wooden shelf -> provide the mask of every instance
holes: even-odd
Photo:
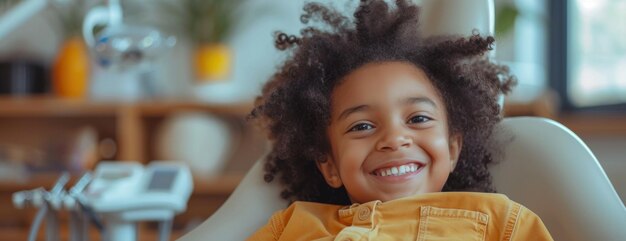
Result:
[[[254,105],[250,103],[224,104],[212,104],[193,101],[166,100],[152,101],[124,102],[79,100],[61,99],[50,97],[34,97],[24,98],[0,97],[0,117],[84,117],[117,116],[122,111],[126,109],[131,109],[138,112],[143,116],[162,116],[176,111],[191,110],[208,112],[217,114],[241,116],[247,115]]]
[[[19,227],[4,227],[0,226],[0,241],[6,241],[27,240],[31,226]],[[159,230],[155,228],[145,227],[147,225],[139,225],[138,236],[138,241],[154,241],[159,239]],[[189,231],[174,227],[171,231],[170,240],[176,240],[180,238]],[[66,223],[61,223],[60,233],[60,240],[70,240],[69,228]],[[95,228],[91,228],[89,235],[89,240],[101,240],[101,235]],[[48,240],[45,236],[45,227],[42,227],[38,233],[37,240],[41,241]]]
[[[548,118],[552,119],[556,118],[558,110],[558,102],[557,97],[555,93],[551,91],[546,91],[535,99],[531,101],[522,103],[505,100],[504,108],[504,112],[505,116],[539,116]]]
[[[584,113],[570,114],[565,113],[558,116],[559,117],[555,119],[579,135],[626,135],[626,113],[613,113],[615,114],[606,113],[582,114]]]
[[[564,125],[579,135],[626,135],[626,113],[622,112],[589,112],[567,113],[559,112],[558,103],[558,99],[555,92],[547,91],[534,100],[526,103],[505,102],[504,110],[505,116],[538,116],[552,119]]]
[[[160,100],[129,102],[99,101],[65,99],[43,96],[39,97],[18,98],[12,97],[0,97],[0,118],[7,120],[18,118],[34,118],[42,121],[42,125],[47,125],[47,120],[61,118],[88,118],[84,123],[91,123],[103,117],[111,118],[115,121],[111,124],[115,130],[120,153],[117,159],[124,160],[134,160],[142,162],[148,161],[147,149],[151,127],[145,118],[154,117],[165,117],[170,114],[180,111],[196,111],[220,115],[232,116],[242,118],[247,115],[252,108],[253,103],[223,104],[211,104],[192,101],[170,100]],[[198,178],[194,180],[194,193],[202,195],[229,195],[241,180],[244,174],[224,174],[214,177]],[[0,191],[12,192],[40,187],[48,188],[61,174],[52,172],[33,175],[20,180],[0,181]],[[14,119],[19,122],[23,120]],[[55,128],[53,125],[48,128]]]
[[[157,100],[130,102],[100,101],[62,99],[51,97],[38,97],[18,98],[0,97],[0,143],[16,146],[18,150],[41,150],[42,155],[50,155],[51,158],[43,158],[39,161],[54,162],[50,169],[55,170],[66,167],[67,162],[64,155],[54,153],[63,149],[55,144],[74,143],[73,139],[82,128],[87,127],[97,132],[96,143],[108,139],[114,140],[116,152],[113,159],[122,160],[134,160],[145,164],[158,157],[154,149],[158,138],[157,134],[170,115],[175,113],[193,111],[214,115],[228,122],[233,128],[233,135],[237,135],[232,146],[239,149],[233,150],[224,167],[224,172],[215,176],[195,175],[194,180],[194,189],[187,205],[187,211],[177,216],[175,220],[175,226],[182,227],[191,222],[208,217],[227,199],[241,181],[247,168],[265,152],[266,143],[265,137],[258,131],[245,124],[244,119],[253,107],[253,103],[223,104],[213,104],[187,100]],[[17,240],[26,238],[25,231],[32,222],[33,210],[21,210],[13,207],[11,197],[14,192],[42,187],[49,190],[60,175],[59,171],[50,171],[27,175],[14,175],[20,178],[10,179],[6,177],[0,179],[0,227],[14,227],[21,238],[11,237],[7,240]],[[67,186],[73,186],[79,175],[74,174]],[[13,161],[29,161],[16,153]],[[93,154],[94,163],[102,158],[99,154]],[[100,147],[90,144],[95,149]]]
[[[157,100],[130,102],[99,101],[64,99],[43,96],[39,97],[18,98],[12,97],[0,97],[0,116],[5,122],[12,121],[17,124],[25,119],[39,121],[36,125],[42,126],[47,125],[53,121],[59,126],[58,120],[68,119],[79,120],[78,122],[87,124],[98,122],[102,122],[103,118],[111,118],[104,125],[114,129],[119,152],[117,159],[122,160],[134,160],[142,162],[148,162],[147,148],[150,144],[150,119],[157,118],[164,118],[171,114],[178,112],[194,111],[235,118],[243,120],[253,107],[253,103],[219,104],[213,104],[194,101],[176,100]],[[46,130],[55,129],[51,124]]]
[[[234,191],[243,178],[245,174],[241,173],[242,174],[224,174],[217,176],[210,177],[204,178],[194,178],[194,194],[203,195],[228,195]]]
[[[234,190],[244,177],[244,174],[233,173],[229,174],[225,174],[203,178],[194,177],[194,185],[193,194],[202,195],[212,195],[227,196]],[[24,190],[29,190],[41,187],[45,188],[47,190],[51,188],[51,187],[61,174],[57,173],[43,173],[41,174],[35,174],[23,179],[8,181],[6,180],[0,181],[0,192],[16,192]],[[72,177],[66,186],[67,187],[71,187],[76,180],[77,177]]]

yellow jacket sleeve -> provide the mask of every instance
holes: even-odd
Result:
[[[284,221],[287,215],[288,215],[292,212],[286,212],[290,209],[278,211],[272,215],[267,224],[262,227],[256,231],[253,235],[248,238],[247,241],[275,241],[279,239],[281,235],[285,225]]]
[[[511,241],[523,241],[527,240],[542,241],[553,241],[547,229],[539,217],[534,213],[528,209],[522,206],[519,214],[517,224],[511,236]]]

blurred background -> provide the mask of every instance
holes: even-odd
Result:
[[[42,186],[48,188],[61,171],[68,171],[75,176],[92,169],[100,160],[134,160],[147,163],[153,160],[179,160],[187,162],[193,171],[195,188],[186,212],[175,219],[173,236],[177,237],[207,218],[231,193],[252,163],[266,152],[268,145],[262,132],[244,120],[262,86],[286,56],[273,48],[273,33],[278,30],[297,35],[302,25],[299,21],[303,0],[0,0],[0,224],[1,240],[24,240],[34,211],[13,209],[10,198],[13,192]],[[495,60],[509,66],[520,82],[512,94],[506,98],[504,107],[506,116],[541,116],[557,120],[571,129],[583,139],[597,156],[621,197],[626,198],[626,131],[626,14],[626,0],[495,0],[495,24],[493,33],[496,38]],[[427,14],[440,15],[452,23],[458,23],[457,15],[447,15],[434,9]],[[149,241],[153,225],[143,227]],[[355,5],[334,1],[338,8]],[[119,2],[120,6],[112,10],[111,5]],[[465,7],[458,10],[473,11]]]

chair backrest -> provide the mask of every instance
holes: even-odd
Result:
[[[626,210],[599,163],[586,145],[571,131],[557,122],[543,118],[529,117],[507,118],[499,124],[494,139],[504,145],[500,156],[502,160],[491,169],[495,185],[499,192],[524,205],[540,216],[555,240],[581,241],[586,240],[626,240]],[[280,187],[276,182],[268,184],[263,181],[262,161],[258,161],[248,173],[234,192],[218,211],[198,227],[180,239],[184,241],[193,240],[244,240],[260,227],[265,224],[272,213],[287,206],[286,202],[279,197]]]
[[[567,128],[557,122],[542,118],[528,117],[506,118],[500,125],[496,137],[497,141],[504,144],[501,162],[490,169],[497,190],[534,211],[543,221],[555,240],[581,241],[586,240],[626,240],[626,209],[597,159],[583,141]]]
[[[276,181],[271,183],[266,183],[263,178],[264,174],[263,167],[264,161],[261,159],[256,162],[224,204],[209,218],[179,240],[183,241],[206,240],[237,241],[244,240],[253,234],[257,229],[266,224],[269,218],[274,212],[287,207],[289,203],[280,198],[281,187]]]

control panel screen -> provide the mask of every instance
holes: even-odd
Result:
[[[169,191],[172,187],[173,183],[178,172],[178,169],[158,169],[154,170],[153,174],[148,186],[148,191]]]

